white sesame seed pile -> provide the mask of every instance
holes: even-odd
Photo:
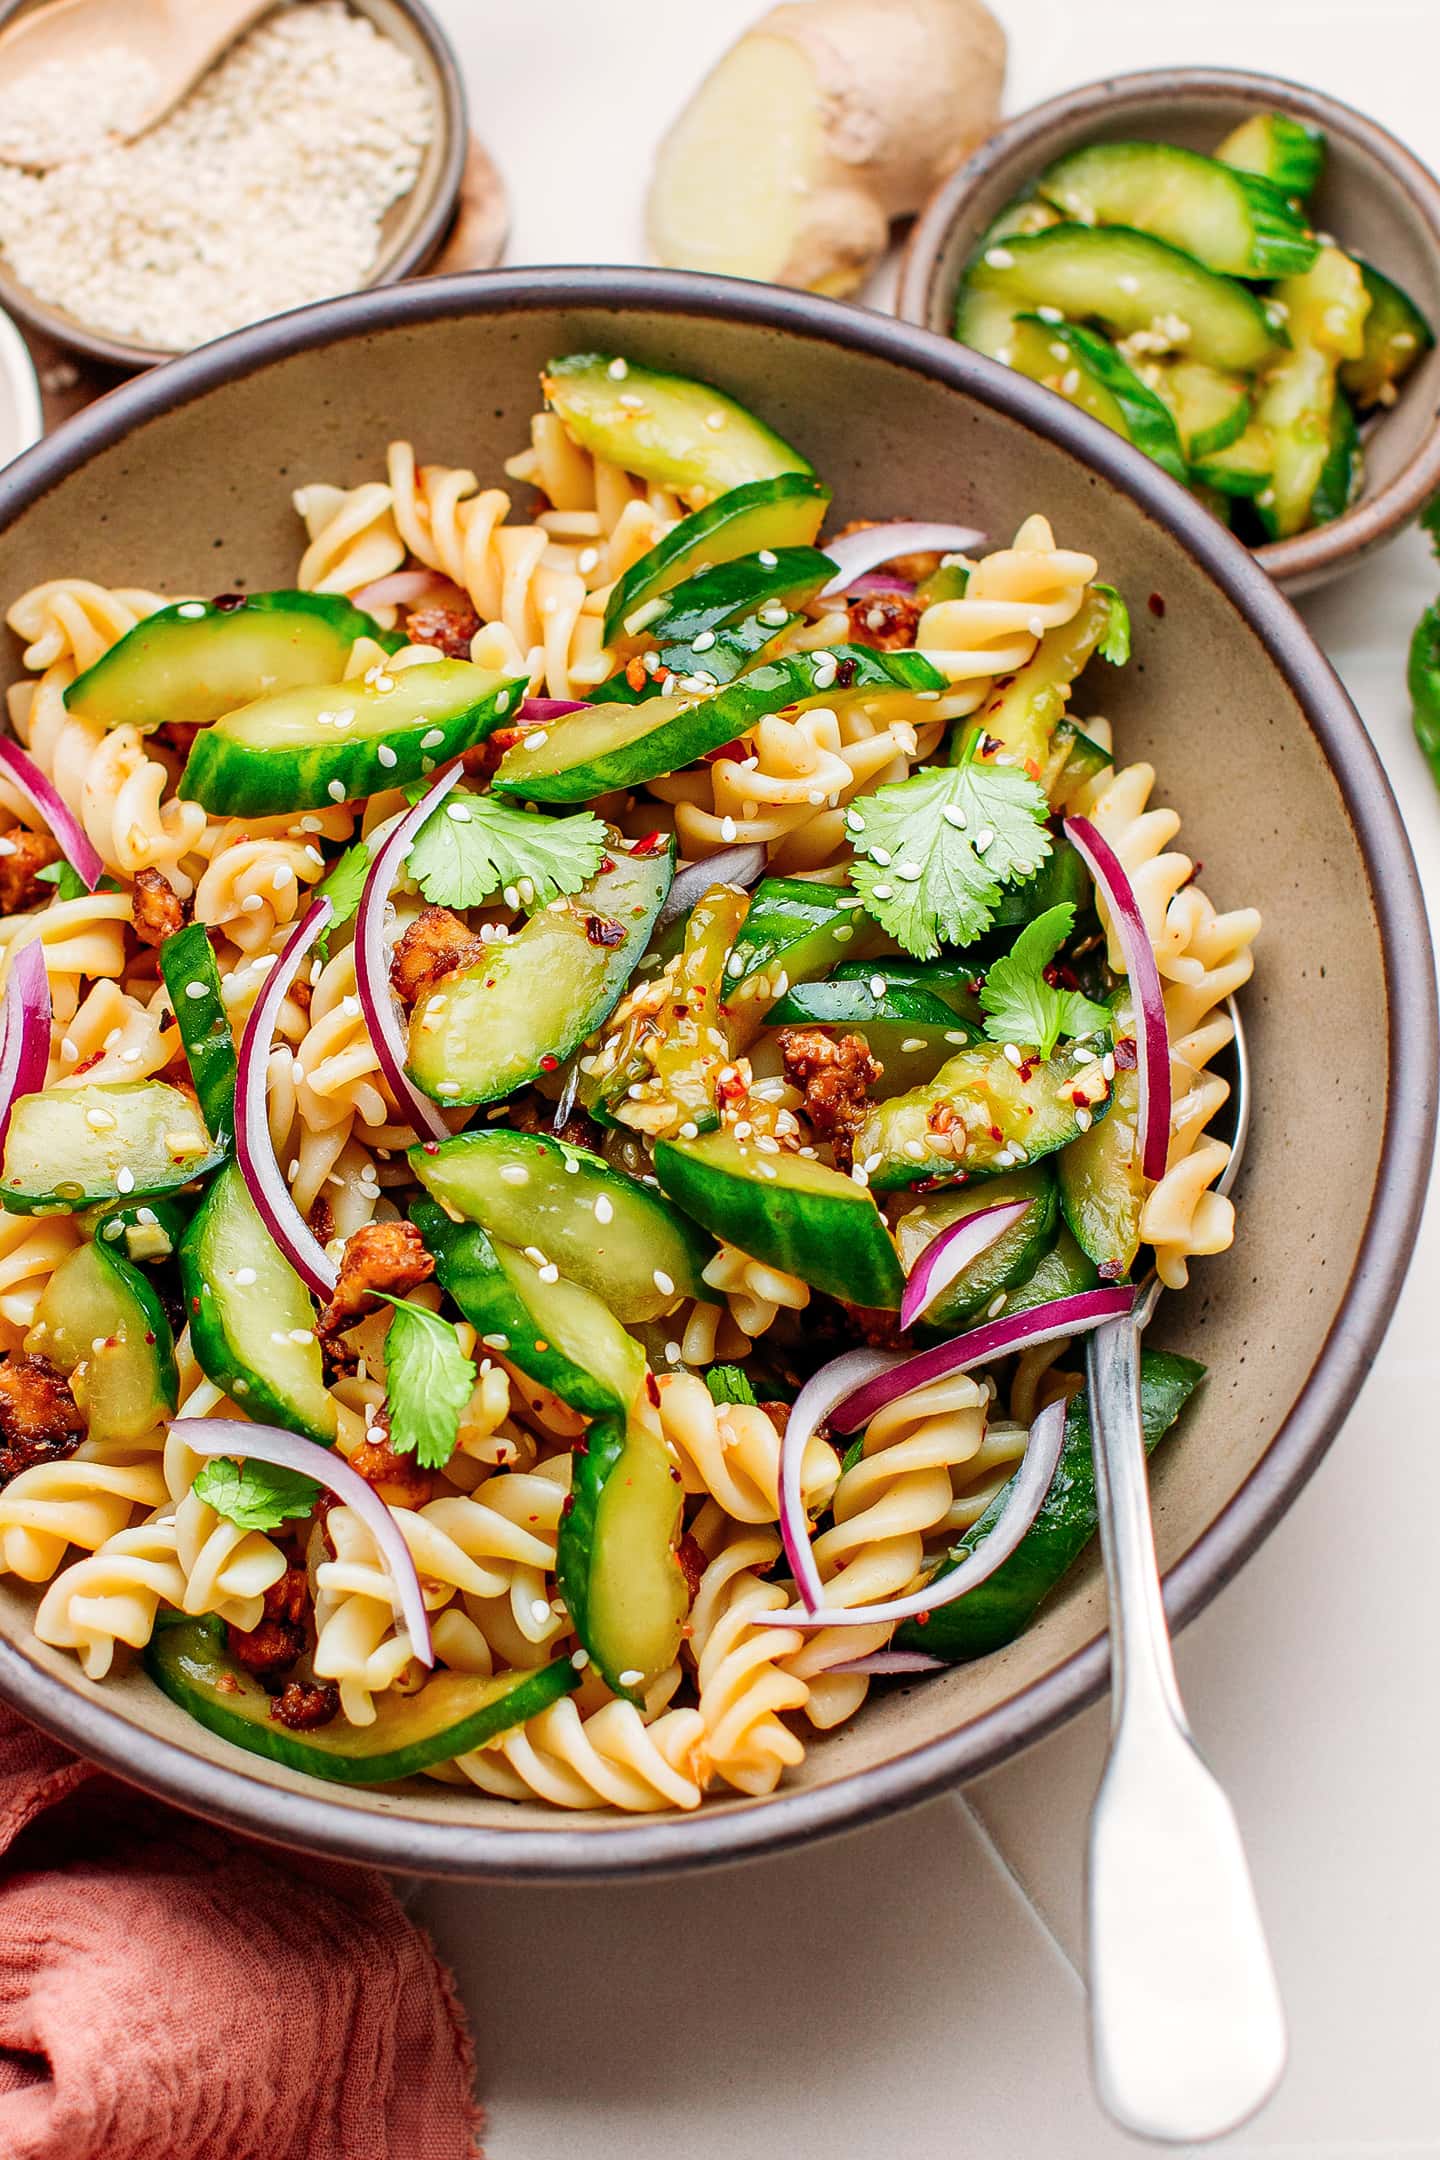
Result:
[[[126,136],[141,124],[161,88],[157,72],[149,62],[124,46],[105,46],[74,60],[44,62],[0,92],[0,157],[22,163],[49,165],[61,159],[87,156],[106,138]]]
[[[430,101],[410,58],[340,0],[310,0],[271,15],[234,48],[165,121],[132,143],[108,146],[44,175],[0,167],[0,245],[17,276],[35,293],[99,330],[157,348],[180,351],[254,320],[362,285],[378,257],[382,215],[414,182],[435,121]]]

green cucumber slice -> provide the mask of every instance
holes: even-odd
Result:
[[[339,682],[358,638],[369,637],[389,651],[405,643],[341,596],[293,590],[280,590],[211,602],[185,601],[163,608],[139,623],[64,691],[64,703],[72,713],[108,728],[128,724],[144,730],[171,721],[206,724],[255,699],[304,686]]]
[[[1267,538],[1282,540],[1312,524],[1314,498],[1331,455],[1337,365],[1363,355],[1365,321],[1371,305],[1359,266],[1339,248],[1327,243],[1309,272],[1282,282],[1275,297],[1286,309],[1293,348],[1268,371],[1257,403],[1255,425],[1268,433],[1273,451],[1271,483],[1255,497],[1256,506]],[[1343,442],[1331,475],[1331,496],[1342,491],[1350,470]]]
[[[1274,445],[1268,428],[1252,419],[1240,436],[1222,450],[1205,455],[1192,468],[1194,480],[1228,498],[1253,499],[1267,489],[1271,482],[1275,458]]]
[[[334,1444],[338,1427],[336,1407],[326,1387],[312,1304],[304,1284],[277,1248],[255,1208],[238,1166],[232,1161],[217,1174],[183,1238],[179,1254],[182,1286],[195,1356],[206,1376],[256,1421],[278,1424],[325,1445]]]
[[[475,1223],[456,1224],[438,1203],[422,1197],[414,1202],[410,1213],[435,1260],[438,1280],[487,1347],[501,1351],[508,1361],[589,1417],[627,1413],[643,1381],[645,1362],[643,1350],[592,1291],[566,1279],[546,1280],[525,1253],[491,1238]]]
[[[969,1027],[962,1030],[964,1040],[968,1042],[984,1023],[971,971],[945,955],[929,960],[916,960],[907,956],[887,955],[875,960],[845,958],[834,970],[835,981],[867,980],[874,995],[884,997],[911,990],[934,997]]]
[[[1006,1317],[1058,1299],[1098,1287],[1100,1278],[1093,1264],[1077,1245],[1062,1217],[1054,1245],[1038,1262],[1033,1272],[1009,1290],[996,1318]]]
[[[755,888],[748,913],[735,940],[729,965],[727,994],[732,1005],[741,1006],[753,999],[760,1006],[790,985],[827,974],[840,959],[874,946],[881,935],[850,886],[835,887],[793,878],[765,878]]]
[[[736,401],[704,382],[658,371],[622,357],[591,353],[554,358],[541,376],[545,397],[574,439],[589,452],[701,504],[743,484],[788,472],[813,473],[809,462]]]
[[[443,1104],[495,1102],[563,1060],[604,1021],[621,996],[646,944],[673,875],[673,842],[633,852],[613,835],[599,875],[563,905],[540,910],[507,940],[491,945],[485,959],[459,974],[445,977],[415,1003],[409,1029],[409,1072],[424,1091]]]
[[[93,1442],[132,1445],[149,1435],[176,1410],[179,1388],[172,1332],[159,1298],[145,1276],[107,1245],[97,1242],[80,1246],[63,1260],[43,1290],[24,1346],[30,1354],[43,1356],[70,1376],[72,1392],[87,1421],[87,1438]]]
[[[793,986],[766,1015],[766,1025],[823,1027],[860,1034],[883,1067],[883,1086],[871,1093],[888,1095],[918,1087],[930,1080],[959,1044],[974,1040],[976,1031],[965,1027],[947,1005],[926,990],[903,987],[883,990],[878,998],[867,979],[833,980],[826,982],[801,982]]]
[[[1065,1146],[1058,1159],[1060,1200],[1067,1225],[1080,1248],[1106,1281],[1117,1282],[1130,1274],[1139,1248],[1141,1215],[1148,1187],[1141,1171],[1138,1148],[1139,1082],[1137,1070],[1116,1065],[1108,1115]],[[1133,1037],[1134,1022],[1126,991],[1112,1001],[1114,1038]]]
[[[1167,405],[1136,375],[1111,343],[1097,333],[1076,325],[1049,322],[1035,314],[1017,315],[1008,348],[1008,364],[1018,372],[1054,391],[1131,443],[1178,480],[1185,480],[1186,468],[1175,421]]]
[[[811,547],[766,550],[727,561],[696,573],[663,597],[634,611],[626,618],[627,634],[652,636],[659,644],[696,652],[696,668],[705,666],[703,640],[762,609],[789,610],[804,606],[836,572],[831,558]],[[630,633],[629,625],[638,623],[640,628]]]
[[[1223,163],[1271,182],[1284,196],[1304,198],[1310,194],[1320,178],[1326,156],[1326,141],[1323,131],[1279,112],[1255,113],[1224,138],[1215,155]]]
[[[977,734],[990,737],[1038,777],[1044,766],[1057,725],[1063,717],[1071,688],[1105,635],[1111,619],[1112,599],[1105,587],[1090,587],[1071,621],[1045,631],[1029,661],[1003,681],[977,716],[953,734],[952,756],[957,761],[969,753],[969,745]]]
[[[504,719],[518,713],[525,694],[525,678],[505,676],[463,661],[441,660],[404,669],[376,680],[304,687],[261,698],[225,715],[196,738],[177,792],[219,814],[235,817],[271,816],[364,798],[420,779],[450,758],[484,740]]]
[[[1177,145],[1148,141],[1090,143],[1057,159],[1040,176],[1037,189],[1069,218],[1085,226],[1121,227],[1150,234],[1191,256],[1213,272],[1247,278],[1271,279],[1307,269],[1315,258],[1318,244],[1280,190],[1259,175]]]
[[[1185,458],[1192,464],[1228,447],[1244,432],[1254,409],[1250,385],[1246,378],[1221,371],[1195,361],[1177,361],[1155,369],[1155,391],[1170,407],[1178,429]]]
[[[539,1249],[570,1280],[595,1293],[625,1324],[653,1320],[672,1308],[677,1296],[713,1300],[701,1272],[715,1249],[683,1214],[652,1188],[611,1169],[598,1155],[556,1139],[494,1127],[412,1147],[407,1159],[431,1195],[511,1247]]]
[[[1362,492],[1364,481],[1364,461],[1363,448],[1354,413],[1343,390],[1337,389],[1331,408],[1327,451],[1310,505],[1310,523],[1315,526],[1332,521],[1350,508]]]
[[[162,1691],[211,1732],[270,1761],[334,1782],[364,1785],[394,1782],[471,1751],[532,1718],[579,1686],[581,1676],[566,1658],[532,1670],[485,1676],[437,1670],[414,1695],[383,1694],[376,1698],[374,1722],[360,1727],[341,1720],[303,1732],[291,1731],[271,1716],[272,1698],[255,1677],[227,1653],[223,1626],[213,1615],[159,1625],[145,1652],[146,1670]]]
[[[494,791],[530,802],[573,803],[674,772],[743,735],[767,714],[788,708],[901,692],[911,694],[943,691],[946,680],[917,652],[884,653],[845,644],[825,653],[807,652],[764,664],[714,694],[660,697],[635,706],[605,705],[575,712],[537,732],[506,753],[492,783]]]
[[[1113,753],[1067,719],[1060,719],[1055,728],[1040,779],[1054,809],[1065,810],[1078,792],[1098,775],[1113,768]],[[1087,878],[1079,859],[1069,850],[1054,850],[1031,882],[1005,890],[991,927],[1027,921],[1059,899],[1070,899],[1080,906],[1088,892]]]
[[[1394,389],[1435,343],[1434,333],[1426,317],[1401,286],[1366,261],[1358,262],[1370,306],[1364,322],[1362,354],[1345,361],[1340,368],[1340,386],[1363,410],[1389,402]]]
[[[1027,1212],[979,1255],[925,1311],[922,1334],[951,1335],[964,1323],[986,1312],[1016,1284],[1028,1280],[1054,1243],[1060,1219],[1056,1183],[1049,1163],[988,1179],[977,1186],[938,1194],[898,1217],[895,1226],[896,1243],[907,1278],[932,1240],[955,1223],[991,1207],[1024,1201]]]
[[[684,1495],[679,1469],[658,1433],[614,1415],[597,1419],[574,1449],[572,1490],[561,1517],[557,1541],[557,1583],[581,1641],[607,1685],[628,1700],[640,1701],[647,1687],[675,1661],[690,1602],[688,1586],[676,1556]]]
[[[617,581],[607,602],[603,630],[604,644],[612,646],[629,616],[702,570],[763,550],[807,548],[814,544],[831,499],[831,490],[812,473],[792,470],[734,487],[681,521]]]
[[[1053,206],[1034,194],[1028,194],[1014,199],[998,214],[984,235],[982,249],[1016,235],[1030,235],[1062,222],[1060,214]]]
[[[1066,1044],[1048,1061],[1013,1066],[998,1043],[977,1043],[954,1056],[925,1088],[873,1105],[855,1141],[855,1159],[866,1164],[874,1190],[897,1189],[932,1179],[953,1183],[1032,1161],[1058,1150],[1104,1114],[1110,1092],[1094,1053]],[[936,1114],[949,1111],[952,1122],[941,1131],[935,1123]]]
[[[902,1300],[904,1280],[887,1227],[867,1191],[841,1172],[793,1152],[769,1153],[736,1141],[730,1132],[723,1130],[657,1144],[653,1163],[662,1188],[710,1232],[758,1260],[792,1274],[827,1294],[864,1307],[896,1309]]]
[[[968,268],[960,297],[955,336],[994,358],[1005,358],[1015,315],[1049,305],[1071,320],[1093,320],[1121,339],[1170,316],[1186,326],[1185,354],[1219,368],[1247,372],[1259,368],[1284,341],[1283,332],[1256,295],[1150,234],[1119,227],[1094,228],[1064,222],[1030,236],[1013,236],[984,250]]]
[[[175,1256],[194,1210],[194,1203],[157,1195],[149,1201],[102,1204],[79,1219],[83,1232],[134,1264],[165,1263]]]
[[[170,998],[201,1110],[214,1143],[227,1151],[234,1145],[235,1095],[238,1067],[233,1035],[224,1003],[221,978],[206,926],[196,921],[165,940],[159,951],[159,964]]]
[[[905,1622],[897,1632],[896,1643],[958,1663],[997,1651],[1021,1633],[1094,1536],[1098,1521],[1087,1397],[1082,1392],[1069,1403],[1061,1457],[1050,1491],[1028,1533],[1007,1561],[966,1596],[938,1609],[925,1622]],[[1148,1453],[1175,1423],[1206,1369],[1190,1359],[1145,1349],[1141,1357],[1141,1420]],[[950,1566],[957,1565],[988,1538],[1011,1496],[1013,1479],[1006,1484],[949,1555]],[[933,1579],[942,1581],[947,1566]]]
[[[153,1081],[56,1086],[19,1099],[13,1110],[4,1150],[3,1205],[11,1213],[68,1212],[119,1199],[140,1198],[173,1191],[214,1168],[223,1155],[212,1143],[192,1096],[165,1083]]]
[[[644,657],[656,662],[653,672],[646,666],[634,675],[634,659],[596,688],[587,698],[591,705],[613,704],[635,705],[657,696],[673,694],[676,678],[688,678],[701,671],[717,686],[730,682],[760,661],[769,649],[801,618],[778,609],[766,609],[763,616],[751,616],[713,632],[713,642],[697,653],[689,644],[663,644]]]

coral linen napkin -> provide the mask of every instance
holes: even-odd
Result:
[[[7,2160],[471,2160],[479,2151],[469,2038],[447,1974],[375,1872],[291,1858],[201,1825],[104,1777],[0,1707],[0,2154]]]

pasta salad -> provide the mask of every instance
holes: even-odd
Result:
[[[1218,1071],[1260,918],[1206,899],[1146,763],[1117,763],[1097,684],[1129,656],[1125,601],[1036,514],[1003,546],[953,524],[851,524],[821,543],[831,493],[800,453],[717,389],[607,354],[553,361],[528,444],[505,469],[536,506],[393,442],[371,481],[297,491],[306,540],[293,588],[204,599],[57,578],[10,604],[24,660],[1,753],[0,1569],[35,1588],[34,1633],[99,1681],[139,1655],[160,1687],[222,1738],[319,1777],[376,1784],[417,1774],[562,1808],[694,1809],[708,1790],[764,1796],[888,1677],[989,1654],[1023,1629],[1095,1529],[1087,1418],[1071,1342],[1130,1304],[1149,1265],[1168,1287],[1233,1240]],[[1170,1429],[1202,1372],[1188,1359],[1145,1353],[1146,1440]]]

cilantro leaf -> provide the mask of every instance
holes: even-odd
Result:
[[[1106,627],[1097,647],[1100,657],[1115,667],[1124,666],[1129,660],[1131,649],[1131,620],[1127,604],[1117,589],[1108,585],[1097,585],[1094,590],[1105,597],[1108,603]]]
[[[718,1405],[734,1404],[756,1406],[757,1399],[749,1380],[739,1367],[732,1365],[720,1365],[709,1368],[704,1377],[713,1401]]]
[[[204,1462],[191,1487],[196,1496],[215,1512],[242,1529],[269,1532],[278,1528],[287,1520],[309,1516],[321,1490],[312,1478],[284,1467],[255,1460],[242,1461],[217,1456]]]
[[[1019,767],[999,765],[973,756],[961,764],[923,770],[904,781],[887,785],[852,805],[846,819],[857,858],[853,879],[866,909],[905,950],[919,959],[936,956],[941,942],[964,945],[987,929],[1000,896],[1001,883],[1030,876],[1051,853],[1052,841],[1044,823],[1050,809],[1044,790]]]
[[[477,907],[502,888],[513,890],[528,909],[542,908],[560,895],[579,891],[596,873],[605,849],[606,827],[589,811],[562,817],[551,817],[517,808],[489,794],[453,795],[426,821],[409,852],[408,874],[431,902],[455,908]]]
[[[371,864],[371,844],[363,840],[352,846],[333,864],[325,878],[316,889],[316,896],[330,899],[334,912],[329,929],[333,931],[341,927],[357,912]]]
[[[461,1351],[453,1325],[423,1306],[398,1296],[386,1296],[395,1312],[384,1343],[389,1411],[389,1445],[398,1454],[413,1454],[424,1469],[443,1468],[457,1445],[460,1418],[473,1392],[477,1375],[476,1364]]]
[[[46,865],[35,872],[35,881],[54,884],[58,899],[65,901],[86,897],[89,889],[79,874],[68,861],[61,859]],[[99,891],[116,891],[120,889],[116,880],[107,874],[102,876],[96,888]]]
[[[979,993],[988,1037],[993,1041],[1037,1048],[1041,1059],[1050,1058],[1061,1035],[1085,1034],[1109,1023],[1109,1011],[1075,991],[1063,989],[1047,981],[1044,972],[1074,927],[1074,906],[1064,901],[1043,912],[1022,929],[1009,953],[993,961]]]

